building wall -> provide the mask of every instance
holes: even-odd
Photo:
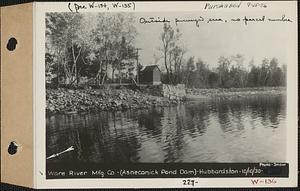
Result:
[[[153,81],[153,77],[152,72],[142,72],[141,79],[141,83],[152,83]]]
[[[161,84],[161,73],[158,67],[156,67],[151,71],[141,71],[140,76],[140,83],[145,84],[149,84],[156,85]]]
[[[161,74],[158,68],[156,67],[153,71],[153,82],[161,82]]]

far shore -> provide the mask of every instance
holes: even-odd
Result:
[[[186,96],[187,100],[202,99],[209,99],[221,97],[228,98],[234,98],[245,97],[263,95],[269,96],[274,95],[282,95],[286,94],[286,87],[248,87],[246,88],[223,88],[203,89],[196,89],[194,88],[186,89],[187,94]]]

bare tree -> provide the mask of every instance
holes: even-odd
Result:
[[[169,83],[174,83],[174,79],[172,77],[175,71],[175,73],[181,63],[183,54],[185,53],[184,49],[180,47],[179,43],[181,35],[181,34],[177,28],[176,32],[171,26],[171,25],[165,23],[163,27],[163,31],[160,37],[160,39],[162,43],[162,47],[159,48],[159,50],[162,54],[162,58],[164,59],[164,65],[166,70]],[[174,68],[174,61],[176,65],[176,70]]]

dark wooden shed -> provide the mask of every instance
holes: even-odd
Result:
[[[150,84],[154,85],[161,84],[161,72],[158,66],[156,65],[148,65],[150,66],[146,66],[141,72],[140,77],[140,82],[144,84]]]

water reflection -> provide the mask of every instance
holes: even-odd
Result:
[[[263,162],[268,161],[285,162],[285,101],[281,96],[265,97],[242,98],[231,100],[195,101],[174,107],[169,107],[134,111],[118,112],[103,112],[91,114],[61,115],[49,116],[46,121],[47,131],[47,156],[60,152],[71,146],[75,146],[75,150],[50,160],[47,162],[56,163],[63,161],[96,162]]]

